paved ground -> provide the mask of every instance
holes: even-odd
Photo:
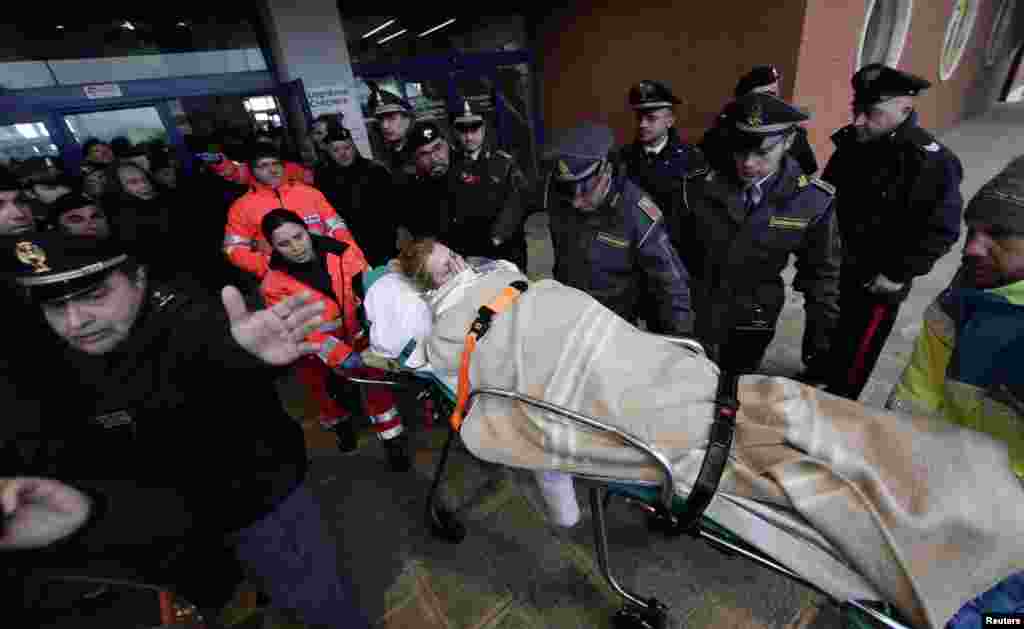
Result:
[[[600,576],[594,558],[589,519],[569,532],[555,532],[518,488],[515,477],[481,466],[464,453],[454,455],[452,487],[470,534],[460,546],[432,539],[423,524],[424,501],[444,430],[415,430],[415,472],[400,475],[388,471],[381,447],[367,435],[357,454],[339,457],[328,437],[306,422],[313,459],[312,482],[324,506],[324,514],[338,538],[343,565],[357,582],[357,599],[381,628],[463,628],[490,629],[611,627],[610,616],[621,604]],[[671,608],[669,627],[831,627],[840,624],[836,611],[807,589],[739,559],[729,559],[702,544],[685,538],[669,540],[647,533],[642,516],[623,504],[613,504],[609,518],[613,565],[623,584],[646,596],[656,596]],[[1003,106],[941,137],[961,157],[967,172],[962,191],[967,199],[1012,157],[1024,152],[1024,106]],[[959,246],[915,286],[862,400],[869,404],[882,404],[906,361],[926,305],[951,279],[959,260]],[[798,372],[803,313],[800,295],[791,293],[765,370],[785,376]],[[550,274],[551,254],[544,215],[535,215],[528,224],[532,276]],[[286,386],[284,395],[295,416],[308,416],[296,391]],[[587,496],[580,490],[581,506]]]

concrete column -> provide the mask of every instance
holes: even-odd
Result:
[[[273,59],[273,65],[280,81],[285,82],[302,79],[314,116],[324,113],[344,113],[344,125],[351,131],[359,149],[367,158],[372,156],[365,123],[356,94],[351,64],[337,3],[333,0],[264,0],[261,13]],[[301,123],[291,120],[293,126]]]

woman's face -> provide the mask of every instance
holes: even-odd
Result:
[[[144,200],[151,200],[156,196],[156,192],[149,179],[139,168],[131,167],[120,168],[118,174],[122,187],[130,196]]]
[[[59,223],[64,232],[72,235],[94,237],[102,240],[110,237],[110,225],[103,210],[93,205],[89,205],[84,207],[71,210],[66,212],[60,216]]]
[[[312,261],[314,254],[312,241],[308,232],[305,228],[293,223],[285,223],[274,230],[272,234],[272,247],[287,260],[294,263],[306,263]]]
[[[467,268],[467,264],[463,258],[441,243],[436,243],[426,262],[426,270],[429,275],[435,288],[441,286],[448,280]]]

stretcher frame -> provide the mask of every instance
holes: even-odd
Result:
[[[654,597],[646,599],[621,585],[612,573],[606,519],[606,512],[611,499],[617,496],[647,512],[649,528],[669,536],[687,535],[704,541],[726,555],[743,557],[820,593],[844,612],[848,626],[863,629],[882,627],[890,629],[912,629],[897,617],[891,605],[872,601],[841,600],[733,535],[702,513],[708,504],[690,505],[691,494],[680,509],[670,462],[667,457],[635,435],[591,417],[515,391],[481,386],[470,391],[467,407],[479,396],[492,396],[513,400],[556,415],[580,426],[610,434],[618,438],[626,445],[642,452],[655,462],[664,477],[663,482],[622,480],[592,475],[573,474],[574,477],[607,485],[589,487],[589,493],[595,549],[600,570],[614,592],[626,602],[612,620],[616,629],[665,629],[668,619],[668,608]],[[433,535],[456,545],[465,539],[466,530],[453,511],[439,503],[437,495],[452,447],[459,434],[451,425],[427,497],[426,519]],[[412,386],[424,386],[421,396],[432,393],[443,397],[434,401],[442,408],[454,404],[454,399],[435,378],[426,379],[413,373],[402,372],[423,382],[415,383],[342,376],[353,384],[403,389]],[[660,336],[676,345],[704,355],[704,348],[694,339]],[[723,373],[721,377],[737,379],[739,375]]]

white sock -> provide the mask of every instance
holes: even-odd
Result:
[[[580,520],[580,511],[575,494],[573,477],[566,473],[551,471],[534,471],[534,475],[548,509],[549,514],[556,525],[567,528],[574,526]]]

